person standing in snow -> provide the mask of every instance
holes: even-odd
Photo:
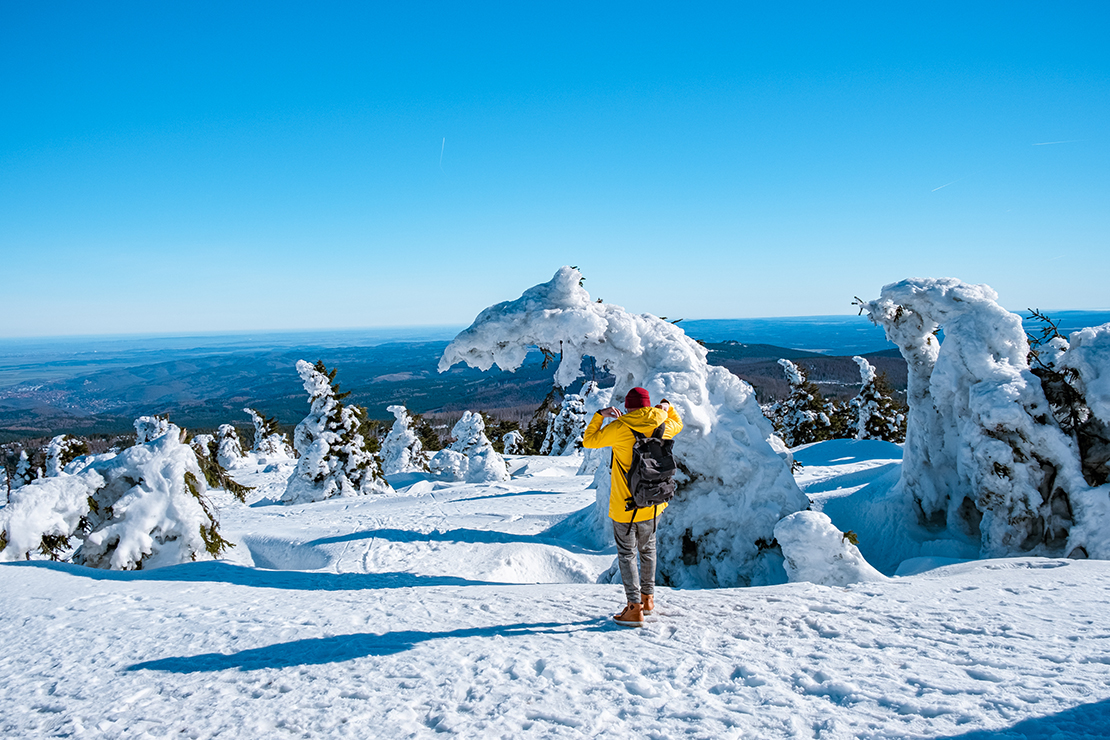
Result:
[[[649,437],[660,425],[664,426],[663,439],[671,439],[683,429],[683,423],[673,406],[664,398],[656,408],[651,406],[649,393],[645,388],[635,387],[625,397],[625,414],[614,407],[607,407],[595,413],[583,436],[583,446],[592,449],[612,447],[612,460],[609,511],[618,552],[618,561],[627,600],[626,608],[613,618],[619,625],[641,627],[644,615],[653,613],[656,564],[656,519],[666,507],[666,503],[647,509],[629,509],[630,498],[629,475],[636,438],[634,431]],[[613,419],[611,423],[603,427],[604,419]],[[637,551],[639,555],[639,568],[635,567]]]

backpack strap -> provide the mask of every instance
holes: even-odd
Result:
[[[654,438],[661,440],[664,438],[665,428],[665,422],[659,425],[653,432],[651,436]]]

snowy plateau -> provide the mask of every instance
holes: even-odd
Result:
[[[1018,558],[941,563],[922,557],[902,564],[903,575],[836,588],[803,582],[752,588],[688,590],[660,589],[658,615],[637,631],[610,622],[621,601],[621,586],[595,583],[614,561],[614,551],[545,534],[553,525],[593,502],[592,477],[576,475],[579,458],[507,456],[511,480],[487,484],[443,483],[416,472],[389,476],[395,493],[289,506],[276,504],[293,464],[264,465],[250,456],[234,471],[238,481],[255,487],[245,505],[214,489],[224,535],[236,543],[227,559],[124,573],[39,561],[0,566],[3,641],[0,734],[4,737],[334,737],[355,738],[458,737],[835,738],[1105,738],[1110,720],[1110,561]],[[832,440],[797,450],[799,482],[818,508],[898,478],[899,447],[876,441]]]

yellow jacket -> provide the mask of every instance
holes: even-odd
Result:
[[[601,427],[605,417],[596,412],[584,433],[583,446],[589,449],[612,447],[612,467],[609,509],[609,517],[616,522],[632,522],[633,512],[626,510],[626,500],[631,496],[628,484],[628,473],[632,460],[632,450],[635,440],[632,430],[648,436],[661,424],[665,423],[664,438],[671,439],[683,429],[683,422],[671,404],[667,412],[650,406],[633,410],[612,421],[607,426]],[[657,513],[662,513],[668,504],[664,503],[656,507],[636,510],[635,521],[648,521]]]

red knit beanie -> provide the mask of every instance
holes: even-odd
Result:
[[[645,389],[641,387],[635,387],[628,392],[625,399],[625,408],[629,410],[651,406],[649,392]]]

